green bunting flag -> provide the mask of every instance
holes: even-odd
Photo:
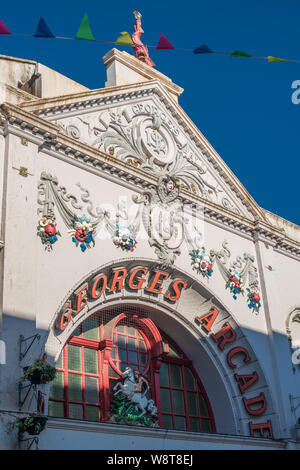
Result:
[[[75,39],[80,40],[84,40],[95,41],[95,39],[92,33],[89,22],[86,12],[82,20],[76,35],[75,38]]]
[[[231,56],[234,57],[251,57],[251,55],[245,52],[241,51],[236,51],[232,53]]]
[[[134,45],[134,42],[133,42],[131,37],[129,33],[127,32],[120,32],[121,36],[117,38],[116,44],[121,45]]]

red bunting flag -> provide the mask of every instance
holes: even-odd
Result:
[[[5,25],[0,18],[0,35],[9,35],[13,34],[11,32]]]
[[[170,42],[164,35],[160,34],[160,39],[156,47],[157,50],[168,49],[174,49],[173,45]]]

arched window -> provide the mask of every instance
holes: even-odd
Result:
[[[109,420],[112,391],[124,370],[129,367],[141,374],[149,381],[150,387],[147,398],[152,398],[158,409],[158,423],[162,428],[200,432],[215,432],[213,413],[204,389],[191,361],[187,358],[182,350],[144,314],[140,315],[132,311],[120,314],[115,312],[97,314],[84,321],[75,331],[64,348],[57,364],[57,375],[51,386],[49,402],[49,415],[52,416],[94,421]]]

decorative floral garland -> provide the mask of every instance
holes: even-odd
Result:
[[[261,306],[260,300],[260,296],[256,289],[252,289],[252,290],[248,288],[246,289],[248,292],[247,296],[248,306],[250,310],[252,307],[252,312],[255,313],[259,313],[259,310]]]
[[[226,289],[229,288],[231,293],[233,294],[233,298],[236,300],[237,299],[237,295],[241,294],[244,295],[244,289],[242,288],[243,284],[243,280],[240,273],[235,269],[229,269],[230,275],[229,273],[228,279],[225,286]]]
[[[202,274],[202,276],[207,277],[209,278],[212,274],[213,273],[212,266],[212,259],[210,256],[206,255],[205,250],[203,247],[201,252],[201,254],[199,249],[190,251],[190,255],[192,260],[191,264],[193,270],[196,270],[197,274]]]
[[[56,225],[52,219],[46,217],[42,217],[39,221],[38,223],[37,230],[37,234],[40,238],[43,245],[45,245],[45,249],[49,251],[53,250],[53,244],[58,240],[56,236],[61,236],[60,232],[57,229]]]
[[[79,244],[82,252],[84,252],[87,248],[91,248],[90,244],[92,243],[95,247],[95,242],[92,234],[93,230],[92,225],[89,218],[84,215],[79,217],[74,214],[73,223],[73,228],[69,230],[69,235],[72,236],[72,240],[76,245],[77,248]]]
[[[133,252],[136,247],[137,243],[136,238],[136,233],[134,227],[130,226],[127,228],[117,225],[115,231],[115,235],[113,239],[113,244],[114,242],[115,246],[119,247],[124,251],[129,251]]]

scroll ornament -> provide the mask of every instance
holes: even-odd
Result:
[[[212,276],[214,263],[218,267],[221,274],[225,281],[225,289],[229,289],[235,301],[240,294],[244,295],[244,287],[248,281],[249,287],[246,288],[247,294],[247,303],[252,312],[258,314],[261,306],[261,299],[258,286],[258,278],[257,269],[254,264],[255,258],[251,255],[244,252],[243,257],[238,256],[236,260],[230,263],[229,262],[231,254],[228,248],[228,242],[225,240],[220,251],[210,250],[209,256],[206,252],[205,246],[200,249],[194,249],[189,252],[191,260],[192,269],[204,277],[209,278]]]
[[[137,245],[136,236],[140,228],[141,208],[139,208],[131,221],[129,221],[127,211],[118,204],[114,219],[109,212],[101,207],[94,208],[89,191],[79,183],[76,184],[82,192],[80,197],[81,201],[75,196],[67,192],[67,190],[64,186],[60,186],[56,177],[42,171],[38,185],[38,203],[41,207],[38,211],[41,217],[38,226],[38,235],[41,237],[42,243],[46,243],[50,251],[53,243],[57,241],[57,236],[61,234],[56,229],[54,208],[58,211],[72,238],[72,242],[84,252],[89,248],[95,247],[95,238],[98,232],[102,232],[107,231],[109,235],[113,240],[116,246],[120,246],[124,251],[133,251]],[[121,215],[124,223],[120,224]]]

